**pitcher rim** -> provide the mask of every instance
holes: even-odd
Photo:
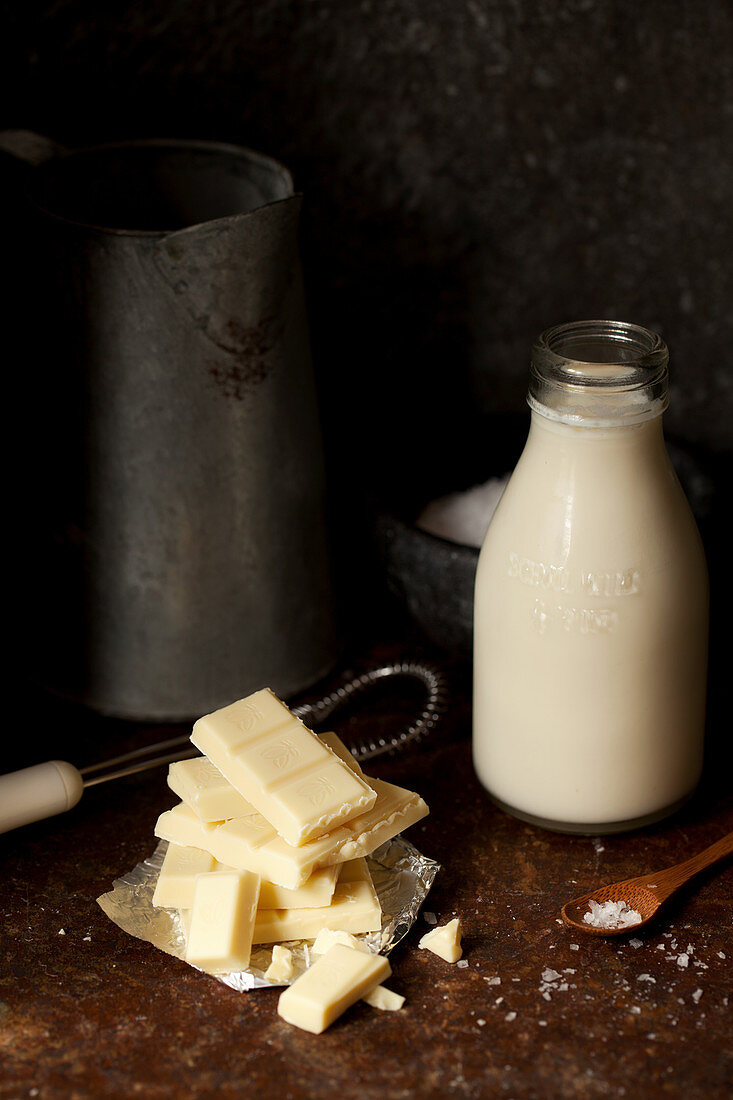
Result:
[[[71,217],[56,211],[43,202],[35,201],[36,207],[45,214],[59,221],[85,229],[108,235],[141,238],[163,238],[220,222],[245,217],[271,206],[297,198],[302,199],[302,192],[295,190],[292,174],[287,167],[275,158],[245,146],[234,143],[205,139],[165,138],[130,138],[64,149],[36,168],[41,169],[48,163],[68,160],[79,155],[116,149],[152,147],[224,153],[274,168],[284,179],[292,193],[279,199],[273,199],[251,210],[240,211],[214,218],[204,219],[176,229],[129,229]]]

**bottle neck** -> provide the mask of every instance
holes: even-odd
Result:
[[[667,405],[667,376],[668,354],[664,343],[658,335],[636,325],[612,321],[586,321],[561,325],[542,333],[533,346],[528,401],[532,410],[553,421],[575,427],[603,430],[641,424],[659,418]]]

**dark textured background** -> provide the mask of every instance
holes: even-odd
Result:
[[[286,162],[304,194],[303,245],[315,357],[331,474],[336,488],[445,487],[457,468],[480,453],[498,412],[522,413],[529,345],[540,329],[563,320],[596,316],[631,319],[661,331],[671,347],[673,376],[668,431],[717,455],[732,450],[733,238],[733,9],[727,0],[669,4],[669,0],[418,0],[255,0],[247,2],[163,0],[149,6],[115,0],[94,11],[75,0],[5,5],[0,44],[0,125],[31,127],[72,145],[133,136],[204,137],[245,143]]]

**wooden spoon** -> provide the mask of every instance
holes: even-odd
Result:
[[[577,931],[592,935],[611,936],[635,932],[646,925],[655,917],[662,906],[686,883],[701,871],[733,854],[733,831],[695,856],[679,864],[658,872],[650,872],[638,877],[602,887],[565,904],[560,912],[565,924]],[[634,924],[608,928],[597,927],[586,922],[583,917],[590,910],[589,903],[592,899],[602,905],[606,901],[625,902],[629,908],[638,912],[642,918]]]

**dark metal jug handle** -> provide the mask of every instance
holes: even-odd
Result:
[[[30,166],[35,167],[54,157],[67,151],[65,147],[47,137],[28,130],[20,129],[11,129],[0,132],[0,151],[5,152]]]

